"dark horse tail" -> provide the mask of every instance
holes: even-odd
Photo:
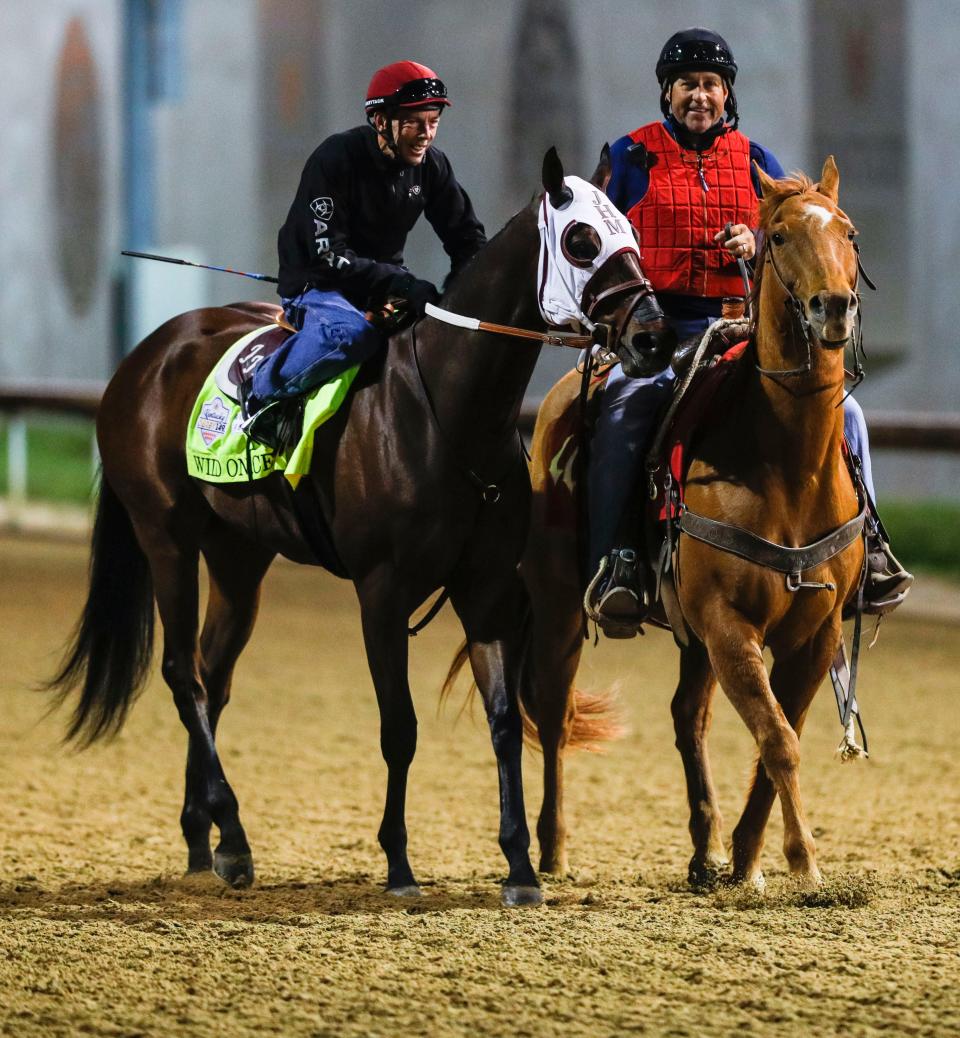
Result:
[[[611,692],[588,693],[578,688],[573,688],[574,711],[564,746],[569,749],[599,750],[604,742],[619,738],[624,730],[614,715],[614,696]],[[532,636],[533,630],[532,610],[528,600],[522,621],[522,635],[523,657],[519,695],[525,742],[533,748],[540,749],[536,676]],[[451,693],[461,670],[468,661],[467,641],[463,641],[455,655],[441,690],[441,702]],[[468,695],[476,691],[475,682],[469,690]]]
[[[83,685],[66,734],[66,741],[77,740],[83,748],[104,737],[111,737],[119,731],[133,702],[143,688],[152,659],[154,631],[153,585],[147,559],[137,542],[129,516],[108,482],[102,480],[92,538],[87,602],[58,673],[43,688],[55,693],[57,706],[64,701],[75,687]]]

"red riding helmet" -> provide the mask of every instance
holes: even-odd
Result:
[[[449,106],[446,87],[433,70],[419,63],[405,60],[388,65],[378,70],[373,74],[368,88],[364,107],[367,115],[381,108],[420,108]]]

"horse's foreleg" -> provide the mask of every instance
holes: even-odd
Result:
[[[408,770],[415,754],[417,739],[417,722],[408,682],[408,647],[407,618],[400,605],[402,597],[395,581],[381,568],[356,586],[361,604],[363,634],[368,662],[379,706],[381,726],[381,751],[388,770],[386,800],[378,838],[388,861],[387,891],[398,896],[417,896],[420,891],[408,862],[405,805]]]
[[[705,639],[714,671],[724,690],[752,734],[758,746],[761,763],[781,800],[785,831],[785,846],[790,848],[789,864],[792,872],[799,878],[811,884],[819,883],[820,875],[816,864],[814,841],[804,814],[799,787],[799,739],[773,694],[764,663],[759,633],[738,615],[718,611],[711,618],[711,627],[706,633]],[[734,845],[733,880],[758,886],[764,885],[758,856],[752,843],[738,845],[735,834]]]
[[[204,866],[203,843],[206,838],[202,816],[209,816],[220,830],[221,838],[213,858],[214,871],[233,887],[249,886],[254,876],[252,856],[240,819],[237,800],[225,777],[216,749],[207,693],[201,675],[197,639],[198,615],[198,549],[180,546],[154,529],[143,536],[143,547],[149,559],[164,636],[162,671],[164,679],[171,689],[179,715],[189,735],[188,781],[195,792],[196,809],[187,820],[191,856],[190,865]]]
[[[256,617],[261,581],[273,558],[273,553],[232,535],[227,527],[222,527],[206,538],[202,549],[210,577],[209,599],[200,641],[201,677],[207,696],[207,715],[211,734],[214,738],[221,712],[229,700],[232,677],[236,661],[248,640]],[[202,745],[191,735],[187,756],[184,804],[181,816],[181,826],[188,848],[188,872],[208,871],[214,865],[209,842],[212,819],[206,803]]]
[[[831,626],[818,634],[817,638],[798,652],[776,660],[770,676],[772,690],[798,740],[811,703],[836,648],[840,632]],[[758,760],[752,785],[742,814],[733,835],[736,869],[747,875],[759,873],[759,860],[764,840],[764,832],[776,794],[776,790],[762,762]],[[793,871],[806,876],[805,848],[790,843],[791,833],[785,830],[784,853]],[[814,882],[820,877],[816,870],[808,876]]]
[[[692,640],[690,645],[681,651],[680,678],[671,706],[677,746],[681,756],[685,773],[690,814],[689,829],[695,851],[689,865],[689,881],[694,887],[713,886],[728,863],[722,836],[722,820],[712,777],[707,746],[707,738],[712,717],[712,704],[716,681],[707,653],[702,644]]]
[[[518,701],[526,636],[529,626],[529,608],[525,590],[514,570],[496,588],[490,579],[478,579],[468,586],[460,585],[452,594],[452,601],[464,625],[472,670],[484,701],[494,750],[497,759],[500,795],[500,821],[499,842],[509,866],[508,876],[502,890],[502,900],[505,905],[540,904],[542,896],[529,856],[530,836],[526,821],[521,774],[522,724]]]

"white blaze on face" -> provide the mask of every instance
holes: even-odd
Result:
[[[808,217],[818,220],[822,228],[826,228],[835,215],[832,211],[820,205],[809,203],[805,207],[805,213]]]

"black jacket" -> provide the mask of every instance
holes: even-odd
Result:
[[[407,236],[423,211],[439,236],[456,272],[487,241],[469,198],[456,179],[447,157],[432,146],[417,167],[400,163],[385,156],[378,147],[375,131],[366,125],[327,137],[308,159],[293,203],[278,237],[280,296],[294,297],[307,287],[337,290],[361,310],[381,301],[387,281],[403,271],[403,251]]]

